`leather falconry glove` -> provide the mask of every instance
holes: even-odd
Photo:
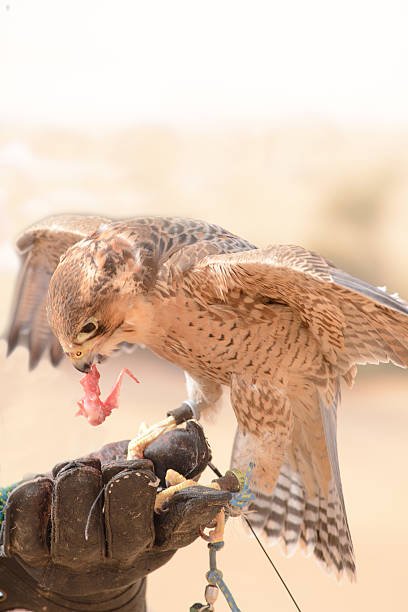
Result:
[[[210,525],[221,508],[227,505],[231,497],[230,493],[199,486],[185,489],[172,496],[164,513],[155,514],[154,505],[158,483],[169,466],[191,479],[203,471],[211,457],[202,429],[197,423],[189,422],[186,429],[169,432],[150,445],[146,452],[148,459],[126,461],[127,441],[110,444],[87,457],[57,465],[50,475],[42,475],[18,485],[9,496],[5,509],[1,538],[2,552],[0,559],[0,611],[24,608],[37,612],[78,611],[117,612],[145,612],[146,575],[169,561],[178,548],[187,546],[197,538],[201,529]]]

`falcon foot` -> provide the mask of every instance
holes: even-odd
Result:
[[[129,442],[128,447],[127,460],[143,458],[145,449],[155,440],[164,433],[176,428],[177,424],[174,417],[168,417],[148,428],[141,434],[139,434]]]
[[[155,511],[159,513],[163,511],[174,494],[186,488],[193,486],[205,486],[192,479],[187,479],[175,470],[169,469],[166,473],[165,479],[167,487],[156,495],[155,506]],[[233,471],[228,471],[226,475],[211,482],[207,487],[217,490],[228,491],[232,493],[237,493],[240,489],[240,482],[238,477]],[[217,542],[222,540],[224,531],[225,521],[225,513],[222,509],[217,516],[215,528],[207,535],[202,532],[201,536],[209,542]]]
[[[174,470],[170,469],[166,471],[166,480],[167,488],[160,492],[156,496],[154,509],[157,513],[161,512],[166,504],[170,501],[174,494],[186,488],[193,486],[197,486],[198,483],[194,480],[186,478]]]
[[[155,440],[164,433],[172,430],[182,423],[188,420],[196,417],[194,409],[193,402],[186,401],[178,408],[169,412],[166,418],[143,431],[143,433],[139,434],[129,442],[128,447],[127,460],[143,458],[145,449]]]
[[[225,522],[225,510],[221,509],[217,515],[215,521],[215,527],[209,531],[208,535],[201,531],[200,535],[206,542],[212,543],[223,542],[224,538]]]

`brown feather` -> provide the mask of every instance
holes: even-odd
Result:
[[[51,362],[55,365],[60,362],[63,354],[59,344],[49,327],[45,309],[45,303],[50,279],[61,257],[68,248],[108,219],[100,217],[86,217],[79,215],[62,215],[49,217],[27,229],[17,240],[17,247],[22,259],[21,267],[16,285],[9,327],[6,336],[8,345],[7,354],[11,354],[18,345],[27,346],[29,350],[29,363],[30,369],[35,368],[45,350],[49,345]]]

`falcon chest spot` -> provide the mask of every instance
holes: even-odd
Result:
[[[183,297],[176,296],[165,301],[161,306],[158,327],[163,331],[152,340],[151,348],[162,356],[185,369],[203,374],[224,384],[228,383],[232,372],[250,368],[256,369],[259,365],[259,358],[254,353],[254,349],[262,347],[262,326],[245,326],[238,317],[221,315],[217,317],[200,307],[194,300]]]

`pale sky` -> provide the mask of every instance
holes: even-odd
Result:
[[[267,1],[193,0],[0,0],[0,121],[43,121],[62,124],[122,123],[151,121],[168,122],[200,122],[230,119],[280,119],[309,116],[346,121],[391,123],[408,122],[408,5],[406,1],[292,0]]]

